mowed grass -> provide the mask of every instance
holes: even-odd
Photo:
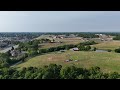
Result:
[[[115,49],[120,47],[120,41],[109,41],[101,43],[97,44],[91,46],[94,47],[95,47],[99,49],[108,49],[115,50]]]
[[[95,66],[99,66],[103,72],[113,72],[115,71],[120,73],[120,55],[119,53],[109,52],[96,52],[92,51],[88,52],[80,51],[65,51],[67,52],[60,53],[56,52],[43,55],[37,56],[23,63],[16,66],[17,67],[20,69],[20,68],[25,67],[33,66],[34,67],[41,67],[45,65],[48,65],[52,63],[56,64],[63,65],[63,67],[70,66],[70,65],[74,65],[78,67],[89,68]],[[70,58],[74,61],[66,62],[64,61],[68,59]],[[75,60],[79,60],[77,61],[75,63]]]

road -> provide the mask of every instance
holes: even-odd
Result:
[[[10,50],[11,50],[12,47],[10,47],[7,48],[3,50],[0,50],[0,53],[4,53]],[[15,48],[18,48],[18,45],[14,45],[16,46],[12,46]]]

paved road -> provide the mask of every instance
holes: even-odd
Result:
[[[4,53],[10,50],[11,50],[12,47],[11,47],[7,48],[3,50],[0,50],[0,53]],[[18,48],[18,45],[14,45],[16,46],[12,46],[15,48]]]

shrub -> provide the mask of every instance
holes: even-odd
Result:
[[[106,51],[110,52],[113,50],[109,49]]]
[[[115,50],[116,53],[120,53],[120,48],[116,49]]]

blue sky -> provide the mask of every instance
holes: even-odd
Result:
[[[120,32],[120,11],[0,11],[0,32]]]

